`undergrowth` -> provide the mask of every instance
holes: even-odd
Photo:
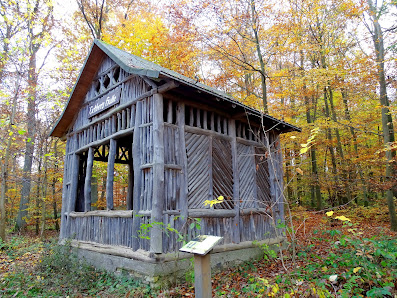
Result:
[[[384,210],[380,208],[373,212],[368,219],[363,217],[364,209],[338,211],[338,216],[334,216],[332,212],[328,212],[328,216],[301,212],[293,215],[298,224],[295,229],[297,233],[296,241],[294,250],[285,251],[281,257],[273,247],[262,246],[264,258],[260,261],[247,263],[225,270],[212,276],[214,297],[377,297],[397,297],[397,239],[393,233],[388,233],[377,219]],[[129,276],[119,276],[96,269],[78,260],[70,245],[59,246],[55,240],[44,243],[31,237],[14,236],[6,243],[0,243],[0,297],[79,297],[83,296],[116,297],[178,297],[193,296],[194,291],[193,282],[176,286],[163,292],[156,292],[134,280]],[[352,224],[349,218],[354,222],[361,224]],[[375,220],[375,224],[368,221]]]
[[[74,297],[78,296],[127,297],[145,297],[150,296],[151,291],[149,287],[141,284],[133,279],[129,276],[117,276],[111,273],[97,269],[78,259],[70,245],[58,245],[55,240],[45,243],[34,242],[27,244],[23,237],[13,237],[7,245],[3,243],[0,245],[2,250],[11,260],[16,262],[10,271],[2,274],[0,281],[0,296],[7,297],[29,297],[42,296],[46,297],[50,296],[63,297],[70,296]],[[33,258],[39,255],[34,263],[31,259],[32,268],[26,268],[26,262],[18,263],[18,260],[24,256]]]
[[[271,281],[254,275],[248,279],[248,285],[245,290],[246,294],[258,297],[266,296],[279,297],[396,297],[397,293],[397,238],[381,236],[366,238],[362,238],[363,233],[343,215],[327,219],[331,222],[341,220],[340,229],[333,228],[334,224],[328,225],[328,229],[314,230],[312,239],[314,244],[299,247],[297,258],[299,265],[292,270],[284,274],[280,274]],[[317,247],[318,243],[328,244],[327,249]],[[332,217],[333,212],[328,212],[327,216]]]

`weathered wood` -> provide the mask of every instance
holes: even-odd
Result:
[[[124,110],[122,110],[121,115],[121,129],[119,126],[118,130],[124,130],[126,127],[126,109]]]
[[[172,103],[171,99],[169,102],[168,100],[167,115],[167,121],[168,123],[172,123],[173,117]]]
[[[84,186],[84,196],[85,200],[84,205],[84,211],[86,211],[86,212],[91,210],[91,184],[93,165],[94,151],[92,147],[90,147],[88,151],[87,160],[87,164],[85,181]]]
[[[181,210],[181,226],[185,226],[188,218],[188,164],[186,150],[187,146],[185,140],[185,105],[182,101],[177,104],[177,122],[179,134],[179,143],[177,143],[177,153],[182,166],[180,178],[180,191],[179,202]]]
[[[110,140],[110,145],[108,157],[107,177],[106,184],[106,201],[107,209],[112,211],[114,207],[113,202],[113,192],[114,172],[115,158],[116,156],[117,142],[114,138]]]
[[[236,215],[236,211],[234,210],[220,209],[189,209],[188,212],[188,216],[194,218],[211,218],[230,217],[235,217]]]
[[[76,154],[73,154],[71,164],[72,168],[70,178],[71,176],[70,194],[70,198],[68,207],[68,211],[70,212],[74,211],[76,203],[77,198],[78,180],[79,176],[79,172],[80,156]]]
[[[72,240],[71,245],[78,248],[96,252],[106,254],[129,258],[145,262],[156,263],[156,259],[151,257],[149,253],[143,251],[135,252],[131,250],[131,249],[127,247],[108,245],[96,243]]]
[[[182,170],[182,166],[174,164],[166,164],[164,165],[165,169],[169,169]],[[144,164],[140,166],[140,168],[141,170],[151,168],[153,168],[154,164],[155,163],[151,163],[149,164]]]
[[[210,200],[214,199],[214,190],[213,171],[213,138],[211,135],[209,138],[209,150],[208,159],[209,165],[208,169],[209,183],[209,188],[208,199]]]
[[[238,137],[236,138],[238,143],[243,144],[249,146],[258,146],[256,147],[264,146],[264,144],[263,143],[250,140],[245,139]]]
[[[216,198],[222,196],[225,198],[223,202],[217,205],[216,208],[234,209],[233,192],[233,172],[232,153],[231,142],[221,139],[216,138],[212,138],[212,162],[210,163],[212,166],[209,170],[212,175],[213,193],[213,197]]]
[[[133,165],[131,162],[128,165],[129,174],[128,175],[128,181],[127,200],[127,210],[132,210],[133,208],[133,197],[134,179],[134,172]],[[130,155],[131,154],[130,158],[130,162],[132,160],[132,155],[129,150]]]
[[[236,129],[236,121],[232,119],[229,122],[229,134],[232,138],[231,145],[232,163],[233,175],[233,192],[234,210],[236,215],[233,221],[233,242],[238,243],[240,242],[240,202],[240,181],[238,171],[238,159],[237,152]]]
[[[95,216],[100,217],[121,218],[132,218],[133,211],[131,210],[92,210],[94,211],[82,212],[72,212],[68,215],[73,218],[82,217],[90,217]]]
[[[201,112],[201,109],[197,109],[196,114],[196,127],[201,128],[202,128],[201,125],[201,114],[200,116]]]
[[[189,119],[189,124],[190,126],[194,126],[194,111],[192,107],[187,108],[189,109],[189,114],[190,112]]]
[[[195,283],[195,298],[208,298],[212,297],[211,274],[210,254],[209,253],[203,256],[194,254],[194,261]]]
[[[257,196],[259,205],[258,206],[263,208],[270,207],[273,202],[271,196],[270,191],[269,173],[267,155],[268,157],[267,151],[263,148],[255,147],[255,154],[256,174]]]
[[[68,205],[70,197],[70,178],[69,174],[72,167],[70,162],[70,158],[71,154],[69,153],[74,149],[71,146],[72,138],[68,138],[66,142],[65,151],[64,172],[63,183],[62,194],[61,221],[60,238],[62,239],[67,237],[67,229],[66,229],[68,225],[67,222],[68,221],[67,214],[64,214],[68,211]]]
[[[135,122],[134,126],[137,128],[135,131],[134,129],[132,148],[133,162],[134,178],[133,201],[134,215],[133,218],[133,226],[132,245],[134,250],[137,250],[139,246],[138,232],[140,224],[140,219],[137,215],[141,208],[140,204],[141,186],[141,179],[142,171],[140,168],[141,164],[141,160],[140,147],[141,146],[140,139],[140,130],[138,128],[141,123],[142,115],[142,102],[138,102],[136,105]]]
[[[171,81],[167,83],[166,83],[161,86],[156,90],[151,90],[140,95],[134,99],[111,110],[105,114],[99,117],[87,124],[80,127],[70,134],[68,135],[70,136],[74,134],[76,134],[82,131],[99,122],[103,122],[104,120],[109,118],[113,115],[137,103],[138,102],[143,100],[151,96],[157,92],[160,94],[168,91],[177,87],[178,85],[175,81]]]
[[[185,131],[188,132],[198,134],[205,135],[222,139],[230,141],[233,139],[230,136],[226,135],[220,133],[215,131],[207,130],[201,128],[189,126],[185,126]]]
[[[254,214],[268,215],[271,211],[267,208],[246,208],[244,209],[240,209],[240,215],[242,216]]]
[[[188,202],[189,208],[202,208],[204,205],[204,201],[211,199],[210,194],[212,186],[210,183],[211,177],[208,171],[211,166],[210,161],[210,147],[209,138],[206,136],[193,134],[186,132],[185,135],[187,162],[187,172]]]
[[[215,112],[211,112],[210,119],[210,128],[212,131],[216,131],[215,124]]]
[[[133,132],[135,128],[133,127],[122,131],[120,131],[112,135],[94,142],[90,143],[85,146],[82,147],[75,151],[75,153],[79,154],[86,151],[91,147],[99,147],[104,144],[108,143],[111,139],[118,139],[129,135]]]
[[[153,139],[153,188],[152,217],[151,219],[152,223],[157,223],[162,222],[164,202],[164,141],[163,108],[163,98],[161,94],[154,94],[153,97]],[[162,247],[163,233],[162,228],[159,224],[154,224],[151,231],[151,240],[150,238],[151,251],[155,253],[162,253]]]

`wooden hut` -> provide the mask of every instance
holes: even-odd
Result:
[[[60,240],[71,238],[85,257],[100,266],[114,270],[126,268],[140,274],[153,277],[171,272],[180,259],[187,258],[187,254],[176,254],[181,245],[180,235],[189,239],[198,234],[218,235],[224,237],[223,242],[215,249],[215,253],[229,252],[229,259],[234,259],[243,255],[235,252],[252,248],[254,240],[280,241],[274,223],[283,219],[283,187],[282,164],[279,139],[281,133],[300,130],[294,126],[259,112],[238,102],[227,94],[100,41],[95,40],[64,111],[50,135],[66,139],[61,226]],[[96,211],[94,207],[95,194],[92,173],[95,162],[107,162],[107,173],[105,190],[106,208]],[[119,163],[128,166],[128,189],[125,193],[125,205],[115,208],[114,195],[114,184],[115,166]],[[222,195],[225,201],[211,206],[203,204],[207,200],[212,200]]]

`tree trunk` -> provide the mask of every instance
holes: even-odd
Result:
[[[367,207],[369,206],[368,193],[368,191],[364,176],[360,163],[355,162],[360,178],[361,184],[364,200],[364,206]],[[345,118],[350,124],[351,122],[351,118],[349,109],[348,104],[346,91],[342,89],[341,91],[343,103],[344,105],[345,114]],[[357,137],[353,127],[351,125],[350,127],[350,133],[352,137],[354,151],[357,159],[359,157],[357,141]]]
[[[18,77],[16,81],[15,92],[12,103],[12,108],[10,120],[8,127],[9,134],[6,147],[1,169],[1,184],[0,207],[0,237],[5,243],[6,239],[6,212],[5,208],[6,196],[8,180],[8,167],[12,142],[12,137],[11,133],[12,131],[12,127],[15,122],[16,109],[17,105],[17,100],[19,92],[20,84],[20,76],[18,73]]]
[[[28,81],[28,89],[27,122],[27,130],[25,150],[25,155],[22,179],[22,185],[18,215],[17,216],[15,229],[19,231],[25,229],[27,223],[26,219],[28,215],[28,209],[31,186],[31,174],[34,149],[34,144],[36,129],[36,90],[37,84],[36,61],[36,56],[39,46],[35,45],[31,40],[31,53],[29,62]]]
[[[339,193],[339,183],[337,167],[335,154],[333,144],[332,146],[333,140],[331,130],[328,126],[326,129],[326,136],[328,140],[328,146],[327,146],[331,156],[332,171],[334,186],[334,190],[335,196],[341,206],[342,202]],[[325,111],[325,115],[329,120],[330,116],[330,112],[328,102],[328,87],[324,87],[324,97]]]
[[[45,145],[44,152],[44,162],[43,160],[44,166],[44,171],[43,184],[41,200],[42,205],[41,212],[41,219],[40,238],[43,239],[44,237],[44,233],[46,221],[46,210],[47,190],[47,185],[48,181],[47,180],[48,160],[48,144],[47,140],[44,140]]]
[[[392,231],[397,231],[397,218],[394,201],[394,196],[397,196],[397,186],[394,180],[397,174],[395,169],[396,165],[395,158],[395,151],[389,148],[395,141],[393,122],[389,107],[389,102],[387,94],[384,66],[385,57],[384,50],[384,43],[383,32],[378,19],[380,15],[375,6],[373,5],[372,0],[367,0],[369,6],[371,19],[373,26],[372,38],[374,43],[376,58],[378,76],[379,90],[380,94],[379,98],[381,106],[382,106],[381,113],[383,136],[384,144],[386,148],[386,168],[385,181],[388,185],[388,189],[386,193],[387,205],[388,205],[391,227]]]
[[[268,114],[268,106],[267,95],[266,74],[265,65],[264,63],[259,41],[259,37],[257,28],[257,24],[256,17],[257,19],[257,14],[255,6],[255,0],[251,0],[251,16],[252,28],[254,35],[254,42],[256,46],[256,49],[260,66],[261,81],[262,95],[262,99],[264,111],[264,113]]]

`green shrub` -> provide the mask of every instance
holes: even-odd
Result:
[[[11,272],[4,274],[0,280],[0,296],[28,297],[41,296],[85,296],[122,297],[126,296],[141,297],[146,297],[151,296],[151,291],[149,287],[144,285],[128,276],[116,276],[112,273],[96,269],[84,262],[78,259],[70,244],[62,245],[57,245],[56,240],[43,244],[40,246],[36,243],[31,244],[24,247],[16,245],[16,243],[22,244],[23,238],[18,238],[10,241],[4,249],[15,258],[29,250],[31,254],[41,252],[41,257],[36,266],[32,268],[26,268],[24,264],[20,264],[14,268]],[[15,252],[7,250],[14,246]]]

